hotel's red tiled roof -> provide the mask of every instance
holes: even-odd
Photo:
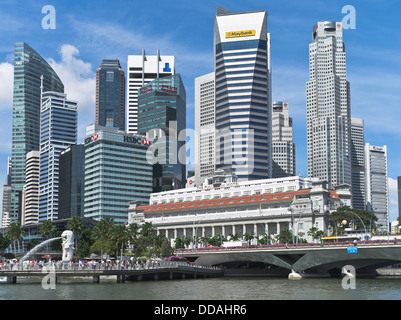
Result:
[[[234,205],[240,205],[247,204],[268,202],[275,201],[289,201],[293,199],[297,195],[307,194],[310,192],[310,188],[305,190],[302,190],[278,193],[264,194],[245,196],[239,196],[235,197],[214,199],[180,202],[161,204],[142,206],[138,207],[138,210],[143,210],[144,213],[183,210],[212,207]],[[329,198],[340,199],[338,195],[333,191],[329,191]]]

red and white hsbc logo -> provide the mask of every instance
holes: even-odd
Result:
[[[140,137],[130,136],[124,136],[124,142],[127,142],[137,144],[142,144],[148,146],[152,143],[147,139],[141,139]]]
[[[146,145],[150,145],[151,144],[150,140],[144,139],[142,140],[142,144]]]

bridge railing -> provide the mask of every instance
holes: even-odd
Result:
[[[258,250],[262,249],[271,250],[298,249],[311,248],[344,247],[355,246],[361,246],[394,245],[401,245],[401,241],[398,242],[393,240],[364,240],[355,242],[351,241],[325,242],[327,243],[309,243],[287,244],[261,245],[235,246],[227,246],[229,247],[218,246],[202,247],[194,249],[186,248],[182,248],[176,249],[177,253],[203,252],[212,251],[226,251],[251,250],[253,249]]]
[[[93,261],[86,262],[67,263],[59,261],[44,263],[40,261],[24,261],[23,263],[13,262],[0,262],[0,271],[28,271],[37,272],[42,270],[51,268],[57,271],[93,271],[100,270],[98,271],[111,270],[150,270],[155,269],[178,268],[178,267],[190,269],[206,269],[215,270],[219,267],[192,265],[187,263],[172,261],[162,261],[152,260],[145,263],[133,263],[129,262],[113,263],[105,263]]]

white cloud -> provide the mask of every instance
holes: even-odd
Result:
[[[0,64],[0,109],[12,109],[13,97],[13,79],[14,67],[11,63],[5,62],[1,63]]]
[[[78,143],[82,140],[84,136],[86,126],[95,121],[95,106],[96,76],[91,64],[79,58],[79,50],[71,44],[63,44],[60,49],[61,61],[56,61],[53,59],[49,59],[49,63],[59,76],[64,85],[64,92],[67,94],[67,98],[78,102],[78,131]]]
[[[396,220],[398,217],[398,190],[397,179],[394,179],[390,177],[388,179],[389,203],[389,211],[390,221]]]

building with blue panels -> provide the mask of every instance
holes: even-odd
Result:
[[[111,127],[122,130],[125,130],[125,75],[118,59],[103,59],[96,73],[96,124],[102,126]]]
[[[59,180],[59,160],[61,152],[73,144],[77,143],[77,102],[68,100],[66,94],[54,92],[44,92],[42,96],[42,104],[40,122],[40,158],[39,181],[39,222],[49,220],[53,221],[58,219],[58,202]]]
[[[10,222],[21,221],[21,211],[22,207],[21,198],[23,188],[25,184],[26,164],[26,154],[33,150],[39,150],[40,125],[41,91],[41,77],[43,74],[43,91],[64,92],[64,87],[62,82],[58,76],[48,63],[32,48],[24,42],[15,42],[14,67],[13,115],[12,144],[12,160],[11,183]]]
[[[129,134],[125,132],[101,126],[93,125],[87,126],[85,144],[85,172],[84,201],[84,217],[93,219],[98,221],[107,217],[114,219],[115,223],[123,224],[128,222],[128,209],[130,201],[140,201],[143,203],[149,203],[150,194],[152,191],[152,165],[147,161],[146,154],[149,146],[149,142],[144,136]]]
[[[179,73],[174,75],[157,78],[138,90],[138,132],[148,137],[152,142],[151,149],[153,165],[153,192],[157,192],[184,188],[186,177],[185,137],[179,140],[180,133],[183,133],[186,127],[186,92]]]

